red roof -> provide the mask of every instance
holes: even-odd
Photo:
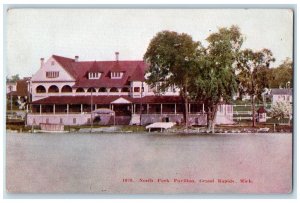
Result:
[[[141,82],[145,81],[145,76],[144,78],[145,72],[141,67],[141,66],[138,65],[135,70],[133,74],[131,74],[133,75],[129,77],[129,81],[143,81]]]
[[[182,103],[182,98],[179,96],[148,96],[141,98],[134,98],[127,96],[92,96],[93,104],[109,104],[114,101],[120,98],[123,98],[133,103],[147,103],[152,104],[156,103],[158,104],[163,103],[167,104],[168,103]],[[91,104],[91,96],[52,96],[32,102],[32,104]]]
[[[148,67],[144,61],[81,61],[75,62],[74,59],[53,55],[53,57],[69,74],[73,76],[76,80],[74,87],[93,87],[97,88],[104,87],[122,87],[129,84],[129,78],[137,78],[140,82],[142,79],[144,74]],[[124,72],[122,79],[110,79],[110,71],[119,72]],[[101,79],[88,79],[88,72],[101,72],[102,74]],[[134,72],[138,71],[138,73]]]

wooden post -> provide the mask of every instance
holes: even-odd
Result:
[[[204,115],[204,102],[202,105],[202,112]]]
[[[53,104],[53,114],[55,114],[55,104]]]
[[[42,113],[42,105],[40,103],[40,116]]]
[[[67,114],[69,114],[69,104],[67,104]]]
[[[190,115],[191,111],[191,104],[189,102],[188,107],[188,112]]]
[[[81,104],[81,113],[83,113],[83,104]]]
[[[147,114],[149,114],[149,104],[147,104]]]
[[[163,108],[163,104],[161,102],[161,114],[162,116]]]

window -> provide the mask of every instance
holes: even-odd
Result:
[[[47,71],[46,73],[46,77],[49,78],[55,78],[59,77],[59,72],[57,71]]]
[[[111,72],[111,78],[115,79],[119,79],[123,77],[121,76],[124,75],[120,72]]]
[[[88,76],[90,80],[91,79],[99,79],[101,77],[101,73],[97,72],[90,72]]]
[[[46,90],[44,86],[40,85],[36,88],[36,93],[46,93]]]
[[[140,87],[134,87],[134,92],[140,92]]]

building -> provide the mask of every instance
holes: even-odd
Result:
[[[27,125],[38,125],[41,123],[59,123],[67,125],[86,125],[92,122],[101,125],[118,124],[147,124],[160,121],[170,121],[180,123],[183,121],[183,109],[182,99],[179,95],[179,90],[174,87],[170,88],[163,94],[158,94],[157,89],[149,87],[145,82],[145,73],[148,67],[143,61],[119,61],[119,52],[116,52],[115,61],[80,61],[78,55],[73,58],[69,58],[53,55],[46,62],[42,57],[40,68],[32,77],[30,84],[30,89],[32,96],[31,110],[27,115]],[[193,125],[205,125],[207,117],[202,103],[188,103],[189,123]],[[216,123],[232,123],[232,105],[225,105],[220,105]],[[108,113],[98,114],[99,109],[108,109],[113,110],[114,115]]]
[[[257,122],[262,123],[262,122],[266,122],[267,118],[267,112],[264,107],[260,107],[257,111]]]
[[[270,95],[272,99],[272,104],[275,104],[277,102],[287,102],[292,103],[292,89],[290,88],[280,88],[278,89],[271,89]]]

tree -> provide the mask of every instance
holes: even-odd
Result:
[[[268,74],[270,63],[276,61],[271,51],[267,49],[264,49],[260,51],[256,52],[250,49],[246,49],[241,51],[238,58],[237,69],[238,70],[237,75],[239,83],[242,88],[244,94],[246,93],[250,95],[251,99],[252,109],[252,126],[255,127],[255,99],[261,99],[261,95],[266,87],[268,87]]]
[[[188,86],[191,82],[193,80],[198,56],[201,50],[201,43],[193,41],[192,37],[187,34],[183,33],[179,33],[170,31],[163,31],[156,34],[156,36],[152,39],[144,56],[144,60],[150,65],[149,69],[147,73],[148,76],[146,82],[152,87],[157,86],[160,92],[165,92],[169,87],[176,86],[180,91],[180,96],[182,97],[185,111],[184,116],[184,120],[187,126],[188,122],[187,116],[189,95],[188,91],[189,87]]]
[[[284,63],[280,64],[277,68],[274,68],[270,69],[270,82],[269,86],[272,88],[280,88],[280,87],[284,88],[288,87],[292,87],[293,77],[293,68],[292,70],[293,63],[291,59],[290,58],[286,58],[283,62]]]
[[[288,102],[279,101],[272,105],[271,110],[270,108],[270,113],[271,117],[276,118],[279,120],[288,117],[290,122],[290,116],[292,112],[292,108],[290,103]]]
[[[18,82],[16,81],[20,80],[19,74],[15,74],[17,75],[12,75],[11,78],[7,77],[6,76],[6,81],[9,82]]]
[[[218,32],[212,34],[206,39],[209,43],[204,56],[200,57],[198,69],[197,77],[194,90],[196,90],[195,92],[191,91],[193,96],[204,103],[207,114],[208,130],[214,132],[214,128],[216,119],[216,114],[220,101],[229,102],[232,100],[233,95],[237,90],[237,83],[235,75],[235,66],[240,48],[243,42],[243,38],[239,28],[236,26],[232,26],[229,28],[220,28]]]

